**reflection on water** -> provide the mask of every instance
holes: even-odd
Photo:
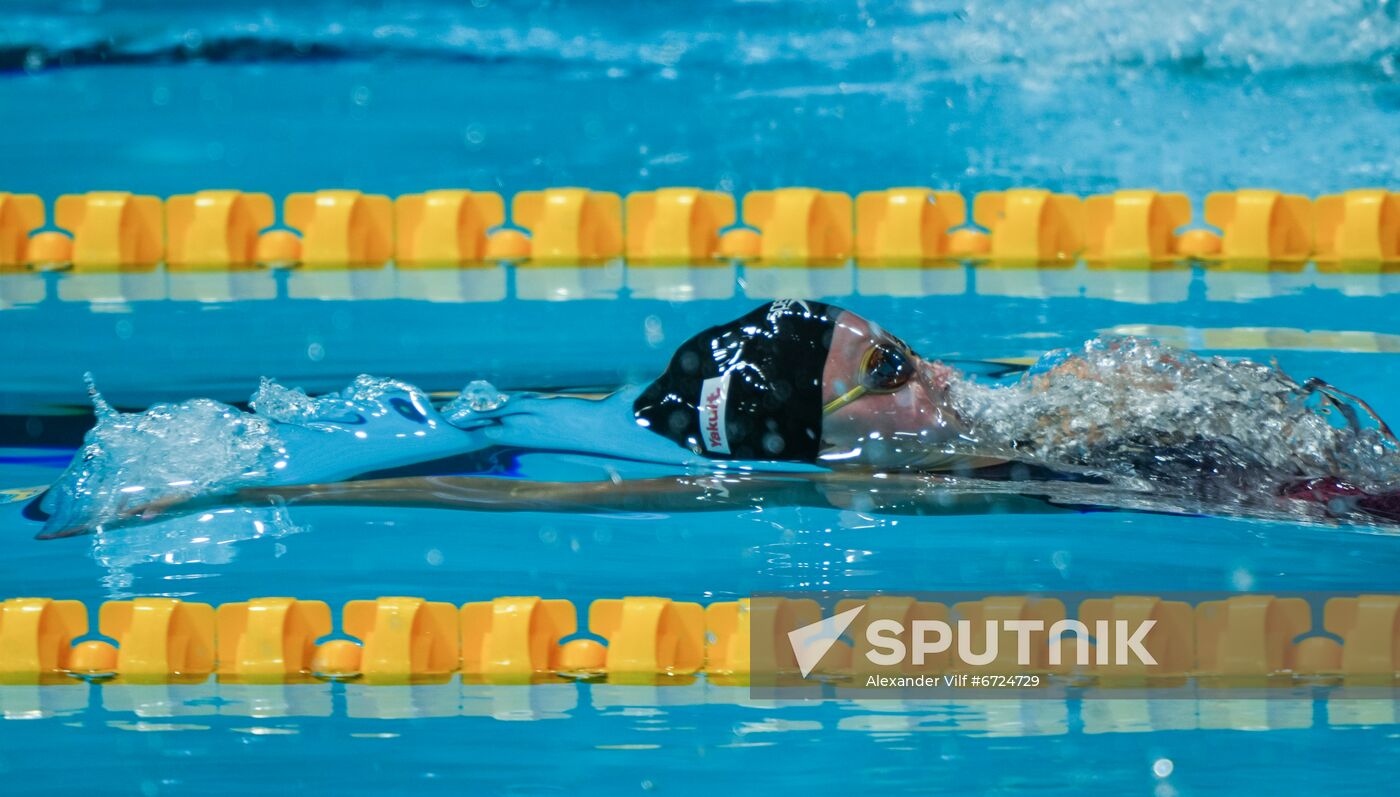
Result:
[[[656,299],[667,301],[685,301],[705,299],[728,299],[734,295],[738,268],[731,262],[717,262],[713,264],[689,266],[680,265],[633,266],[626,269],[626,285],[633,298]]]
[[[395,293],[396,270],[388,266],[338,269],[295,269],[287,272],[286,295],[292,299],[354,300],[379,300],[393,298]]]
[[[851,295],[854,291],[854,265],[848,263],[844,264],[808,268],[799,266],[779,265],[746,267],[740,280],[745,297],[755,300],[768,300],[789,297],[818,297]]]
[[[1087,270],[1076,264],[1049,263],[1039,267],[1024,265],[1003,265],[983,264],[974,271],[975,291],[978,295],[1026,298],[1077,297],[1084,293]]]
[[[168,297],[175,301],[219,302],[275,299],[278,294],[278,285],[274,279],[269,279],[266,273],[253,269],[235,269],[210,272],[183,272],[171,271],[168,275]]]
[[[737,265],[731,261],[684,265],[627,264],[617,259],[600,264],[488,265],[400,268],[392,265],[336,269],[241,269],[213,272],[171,271],[159,266],[139,271],[0,273],[0,308],[29,305],[53,298],[67,302],[109,303],[161,301],[223,302],[278,299],[358,300],[409,299],[437,302],[487,302],[514,298],[539,301],[618,299],[623,295],[676,302],[731,298],[738,290],[749,299],[762,300],[792,296],[874,296],[911,297],[971,294],[1020,298],[1086,297],[1135,304],[1187,302],[1198,279],[1207,301],[1244,302],[1294,295],[1313,289],[1362,298],[1400,294],[1400,269],[1391,264],[1203,263],[970,263],[951,261],[916,264]]]
[[[561,301],[618,298],[624,282],[624,268],[621,262],[616,260],[596,265],[534,265],[518,267],[513,270],[515,281],[515,297],[526,300]]]
[[[108,721],[176,720],[156,726],[167,731],[192,718],[339,718],[385,720],[467,717],[505,721],[568,720],[587,716],[646,717],[655,731],[672,727],[674,714],[718,707],[747,709],[756,713],[731,715],[741,737],[829,729],[879,736],[934,732],[1003,737],[1177,731],[1204,729],[1262,731],[1331,726],[1400,725],[1400,701],[1350,698],[1316,699],[1300,698],[1242,699],[1192,696],[1151,699],[996,699],[771,701],[751,699],[748,687],[720,685],[702,678],[682,686],[638,686],[582,682],[527,686],[470,684],[455,680],[440,684],[393,686],[318,683],[265,685],[225,683],[213,679],[197,684],[92,684],[75,680],[71,684],[38,686],[0,685],[0,716],[7,720],[89,717]]]
[[[1352,263],[1317,263],[1312,285],[1323,290],[1336,291],[1346,296],[1369,297],[1383,296],[1400,290],[1400,263],[1356,262]]]
[[[1205,295],[1208,301],[1237,302],[1248,302],[1260,299],[1297,294],[1312,287],[1317,272],[1300,263],[1266,264],[1239,263],[1227,265],[1218,265],[1204,270]]]
[[[197,564],[223,566],[233,561],[238,551],[238,543],[263,539],[275,539],[306,530],[291,521],[283,506],[255,507],[211,507],[207,510],[140,526],[117,529],[98,529],[92,535],[92,556],[106,571],[102,583],[111,596],[129,596],[135,579],[132,569],[144,564],[186,565]],[[165,597],[188,597],[196,592],[167,590],[160,593]]]
[[[495,265],[467,268],[454,267],[402,269],[398,271],[396,297],[403,299],[412,299],[436,302],[484,302],[499,301],[506,298],[508,270],[504,265]]]
[[[1096,267],[1089,269],[1085,275],[1085,295],[1090,298],[1137,304],[1156,304],[1186,302],[1189,298],[1193,277],[1192,269],[1180,263],[1144,265],[1136,268],[1110,268]]]
[[[937,295],[961,295],[968,291],[968,276],[966,267],[960,261],[929,265],[899,266],[859,266],[856,272],[856,291],[862,295],[915,297]]]
[[[62,301],[99,303],[153,301],[169,298],[169,292],[164,271],[152,269],[140,271],[119,271],[84,273],[55,273],[58,296]]]

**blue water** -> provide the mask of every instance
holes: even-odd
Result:
[[[46,194],[111,187],[163,194],[222,185],[280,193],[339,185],[395,193],[450,185],[508,192],[563,183],[622,190],[684,183],[735,191],[802,183],[852,190],[918,182],[971,191],[1030,184],[1083,193],[1145,184],[1192,193],[1254,184],[1312,193],[1399,182],[1396,2],[1143,4],[1124,3],[704,3],[673,11],[646,4],[552,3],[525,9],[501,3],[298,4],[6,3],[0,37],[0,188]],[[926,792],[930,793],[1375,794],[1399,773],[1400,719],[1395,703],[1173,701],[755,704],[744,690],[700,681],[682,686],[390,687],[0,686],[0,781],[22,793],[462,793]],[[53,482],[73,450],[63,413],[86,406],[81,374],[93,370],[107,398],[124,409],[198,396],[245,402],[264,374],[315,391],[338,389],[360,372],[402,378],[431,391],[453,391],[480,377],[507,388],[613,385],[649,379],[687,335],[781,294],[829,298],[883,323],[925,354],[967,359],[1033,355],[1110,330],[1144,331],[1198,351],[1269,360],[1365,397],[1384,418],[1400,418],[1400,273],[1334,274],[1315,267],[1253,274],[1184,266],[1150,270],[938,268],[934,269],[496,269],[268,274],[0,274],[1,489]],[[587,600],[645,593],[701,602],[796,588],[1168,591],[1396,590],[1400,539],[1374,531],[1255,521],[1119,513],[896,517],[814,508],[660,516],[453,512],[429,509],[293,507],[284,526],[255,534],[241,516],[40,543],[12,512],[0,516],[0,595],[41,594],[98,602],[117,595],[170,595],[215,603],[282,593],[332,602],[401,593],[457,603],[519,593]]]
[[[1246,0],[1140,3],[1133,0],[838,2],[698,2],[670,11],[642,2],[400,2],[200,3],[9,0],[0,44],[8,74],[0,83],[0,168],[8,188],[48,194],[113,187],[163,194],[225,186],[282,193],[337,185],[398,194],[444,185],[511,192],[558,184],[622,190],[688,184],[737,191],[803,183],[844,190],[920,183],[976,191],[1028,184],[1081,193],[1137,186],[1204,192],[1261,185],[1305,193],[1396,183],[1400,141],[1391,134],[1400,105],[1400,25],[1394,0],[1313,0],[1284,8]]]

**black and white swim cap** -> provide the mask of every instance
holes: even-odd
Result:
[[[677,349],[665,372],[640,395],[633,405],[638,423],[709,458],[815,462],[821,447],[822,377],[841,307],[812,301],[780,300],[763,305],[732,322],[712,327],[690,338]]]

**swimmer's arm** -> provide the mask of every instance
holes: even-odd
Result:
[[[685,476],[613,481],[565,482],[544,482],[502,478],[445,476],[393,478],[326,484],[299,485],[241,489],[236,495],[240,503],[283,502],[289,505],[382,505],[472,509],[480,511],[550,511],[587,512],[592,511],[675,512],[718,511],[769,505],[827,505],[808,477],[797,474],[780,476],[700,477]]]
[[[877,476],[863,471],[733,476],[682,476],[620,481],[570,482],[542,482],[490,477],[408,477],[333,483],[244,488],[234,493],[147,504],[125,514],[124,520],[108,525],[109,529],[228,505],[263,506],[339,505],[344,506],[410,506],[481,511],[596,512],[657,512],[676,513],[748,510],[767,507],[804,506],[902,514],[979,514],[987,512],[1056,512],[1051,504],[1010,490],[970,489],[933,474],[895,473]],[[40,532],[36,538],[51,539],[90,533],[92,527],[79,525]]]
[[[410,477],[328,484],[243,489],[236,496],[242,503],[284,503],[288,505],[376,505],[466,509],[478,511],[599,512],[658,512],[679,513],[752,509],[760,507],[806,506],[913,514],[978,514],[990,511],[1055,511],[1047,502],[1006,491],[971,490],[930,474],[893,473],[874,478],[870,472],[822,472],[775,475],[665,477],[619,481],[571,482],[543,482],[487,477]]]
[[[1067,375],[1084,382],[1104,382],[1085,361],[1078,359],[1071,359],[1032,379],[1032,390],[1039,393],[1048,390],[1051,377],[1057,375]],[[1038,418],[1038,427],[1043,430],[1058,426],[1063,433],[1071,435],[1071,417],[1066,411],[1058,414],[1048,414]],[[1079,435],[1085,444],[1094,444],[1102,437],[1103,433],[1097,424],[1085,424],[1083,417],[1072,419],[1080,425],[1079,430],[1072,433]],[[1159,392],[1168,393],[1175,388],[1170,382],[1164,380],[1155,385],[1147,382],[1137,382],[1140,387],[1155,387]]]

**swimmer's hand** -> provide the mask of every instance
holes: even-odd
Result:
[[[117,510],[114,518],[100,523],[82,522],[53,526],[46,524],[45,528],[35,535],[36,540],[60,539],[91,534],[102,528],[145,523],[178,511],[185,511],[215,503],[231,494],[218,495],[190,496],[172,495]]]

